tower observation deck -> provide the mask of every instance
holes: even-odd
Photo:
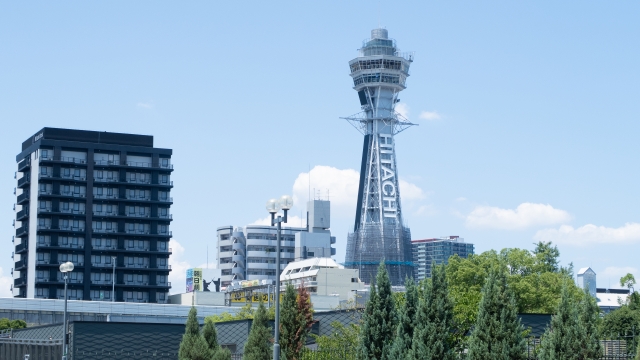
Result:
[[[349,62],[352,79],[360,100],[361,112],[345,118],[364,135],[364,139],[354,231],[348,235],[347,249],[345,267],[359,269],[361,279],[369,284],[375,276],[379,263],[384,259],[392,285],[402,285],[406,276],[413,277],[410,229],[403,225],[395,147],[395,135],[414,124],[395,111],[399,93],[406,88],[405,84],[413,58],[413,53],[400,53],[394,40],[388,38],[387,29],[374,29],[371,33],[371,39],[365,40],[357,58]]]

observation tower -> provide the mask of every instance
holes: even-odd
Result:
[[[345,267],[359,269],[361,280],[370,284],[375,277],[379,263],[384,259],[392,285],[403,285],[406,276],[413,277],[410,229],[403,224],[395,147],[395,135],[406,129],[414,124],[395,111],[395,106],[399,101],[398,94],[406,88],[405,84],[413,58],[413,53],[401,53],[396,46],[395,40],[388,38],[388,31],[384,29],[373,29],[371,33],[371,38],[364,41],[358,57],[349,62],[354,88],[358,94],[362,112],[345,118],[364,135],[364,139],[354,231],[348,235]]]

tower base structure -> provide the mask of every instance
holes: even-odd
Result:
[[[410,228],[403,226],[391,227],[387,225],[382,229],[378,224],[366,224],[348,235],[345,268],[359,269],[361,281],[370,284],[374,282],[380,262],[384,261],[392,286],[398,286],[404,285],[406,277],[413,278],[413,263],[406,260],[411,259],[411,237]]]

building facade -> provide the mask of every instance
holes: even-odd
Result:
[[[447,264],[449,257],[455,254],[466,259],[469,255],[474,254],[474,245],[469,243],[465,243],[463,238],[456,236],[450,236],[448,237],[436,238],[416,240],[412,240],[413,263],[415,264],[414,274],[417,280],[420,280],[431,277],[431,268],[433,262],[437,265],[443,264]]]
[[[345,118],[364,135],[364,139],[354,229],[348,236],[345,263],[346,267],[359,270],[362,280],[369,284],[376,274],[379,263],[384,259],[392,285],[403,285],[406,277],[413,277],[413,266],[411,256],[411,239],[410,230],[403,222],[397,166],[395,135],[413,125],[395,110],[400,92],[406,88],[406,79],[409,75],[409,68],[413,60],[413,55],[409,53],[401,53],[397,47],[395,40],[389,38],[387,29],[374,29],[371,33],[371,38],[364,41],[359,56],[349,62],[354,88],[358,94],[362,111],[352,116]]]
[[[89,300],[166,303],[170,286],[168,275],[171,270],[169,264],[172,215],[170,211],[173,167],[171,161],[172,150],[153,147],[153,136],[51,128],[44,128],[22,143],[22,151],[15,157],[18,163],[17,182],[15,253],[14,283],[13,290],[14,297],[52,299],[63,298],[64,279],[58,268],[61,263],[71,261],[76,267],[68,276],[68,298],[75,300]]]
[[[277,275],[292,261],[316,257],[329,257],[335,254],[335,250],[332,246],[336,241],[330,232],[330,202],[323,200],[313,200],[307,203],[307,227],[283,227],[281,234],[281,267],[280,272],[276,272],[276,226],[250,225],[243,227],[224,226],[217,229],[218,255],[218,267],[221,271],[221,278],[222,288],[230,285],[232,281],[253,280],[275,280]]]
[[[597,286],[596,281],[596,274],[594,270],[589,267],[585,267],[580,269],[577,274],[576,282],[578,287],[581,289],[588,289],[589,293],[592,297],[596,297],[596,290]]]
[[[311,295],[328,296],[333,296],[337,297],[341,300],[346,300],[353,299],[354,293],[356,291],[365,289],[365,284],[359,279],[359,269],[346,269],[330,258],[313,258],[292,262],[290,262],[285,268],[280,278],[283,287],[291,283],[296,289],[300,287],[305,287]]]

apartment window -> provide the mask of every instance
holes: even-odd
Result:
[[[64,185],[63,188],[65,194],[69,194],[71,192],[70,190],[70,186],[68,185]]]
[[[65,210],[69,210],[69,203],[62,203],[62,209]]]
[[[142,300],[143,298],[143,293],[141,292],[137,292],[137,296],[138,300]]]
[[[144,258],[139,257],[138,260],[138,265],[143,265],[144,263]]]
[[[165,299],[165,293],[158,293],[158,299],[162,301],[166,300]]]
[[[127,274],[127,282],[133,282],[133,275],[131,274]]]
[[[102,212],[102,206],[103,205],[99,204],[94,205],[96,206],[96,211],[98,212]]]
[[[103,188],[99,188],[101,187],[97,188],[96,189],[96,193],[98,196],[102,196],[103,194]]]
[[[95,258],[94,259],[96,264],[100,264],[102,259],[101,258],[103,257],[99,256],[95,256]]]
[[[158,248],[162,250],[165,250],[166,248],[166,242],[158,242]]]
[[[102,179],[103,177],[103,171],[96,171],[96,178]]]
[[[107,222],[106,225],[106,230],[111,230],[112,228],[112,224],[111,222]]]
[[[107,172],[107,179],[113,179],[113,172],[109,172],[111,171]]]
[[[43,261],[45,260],[44,253],[40,253],[36,254],[38,255],[38,261]]]
[[[160,228],[160,233],[164,234],[165,233],[167,232],[167,228],[166,225],[161,225]]]
[[[77,229],[79,228],[79,222],[78,220],[74,220],[73,223],[73,227]]]
[[[46,184],[39,184],[40,193],[41,192],[46,192]]]
[[[158,264],[162,266],[165,266],[166,264],[166,259],[164,258],[159,258],[158,260]]]
[[[36,289],[37,293],[37,296],[44,296],[44,289],[42,288],[38,288]]]
[[[45,167],[41,167],[40,169],[40,173],[43,175],[47,175],[47,168]]]
[[[138,282],[141,283],[143,282],[143,275],[139,274],[138,277]]]
[[[130,215],[134,215],[135,213],[135,207],[131,206],[130,208],[129,206],[129,213]]]
[[[48,156],[48,150],[44,149],[41,149],[41,157],[43,158],[47,158]]]
[[[64,169],[63,170],[63,174],[65,177],[69,177],[70,175],[70,169],[66,168]]]
[[[133,265],[134,263],[134,259],[133,257],[129,257],[128,259],[128,263],[129,265]]]
[[[159,211],[160,209],[160,213],[162,216],[166,216],[168,213],[168,209],[166,208],[160,208]]]
[[[145,208],[143,207],[139,207],[139,213],[140,215],[144,215],[145,213]]]
[[[101,230],[102,228],[102,222],[96,222],[95,225],[96,230]]]
[[[166,184],[168,183],[168,176],[166,175],[161,175],[161,183]]]
[[[113,196],[113,189],[111,188],[107,188],[107,196]]]
[[[161,159],[162,161],[162,165],[163,167],[167,167],[169,162],[169,160],[165,158]]]
[[[43,279],[44,277],[44,272],[42,271],[37,271],[37,278],[39,279]]]
[[[135,196],[135,190],[131,189],[129,191],[129,196],[130,198],[134,198]]]
[[[110,256],[105,256],[105,264],[111,264],[111,260],[112,260]],[[109,275],[110,277],[110,274]]]
[[[133,297],[133,292],[126,292],[127,298],[127,299],[131,299],[132,301]]]
[[[130,180],[133,182],[135,182],[136,178],[136,174],[134,173],[130,173]]]

